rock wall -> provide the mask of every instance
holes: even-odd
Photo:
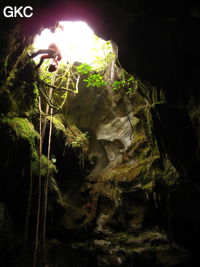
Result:
[[[199,125],[199,53],[197,35],[199,27],[198,8],[192,1],[188,5],[175,5],[174,9],[166,2],[164,7],[152,8],[144,1],[140,6],[136,1],[133,8],[111,5],[106,2],[97,5],[92,16],[88,17],[87,4],[84,12],[79,9],[78,17],[85,18],[93,25],[100,36],[113,39],[119,45],[119,59],[124,68],[133,74],[139,74],[137,89],[128,95],[121,89],[115,92],[110,88],[89,88],[81,87],[78,95],[69,97],[62,114],[53,120],[52,153],[51,175],[47,219],[47,231],[48,265],[61,267],[96,266],[184,266],[193,265],[198,256],[199,232]],[[38,131],[37,95],[35,85],[37,74],[27,58],[27,48],[36,33],[44,26],[53,26],[58,15],[42,16],[45,5],[35,0],[34,5],[42,12],[34,20],[26,24],[19,19],[6,21],[2,20],[5,25],[1,38],[0,57],[0,86],[0,135],[1,139],[0,174],[0,265],[5,266],[30,266],[35,235],[38,167],[39,161],[37,153]],[[31,177],[33,182],[32,211],[27,213],[28,206]],[[43,179],[49,167],[44,154],[41,167]],[[67,15],[63,15],[64,9],[59,18],[72,18],[76,9],[69,8]],[[30,220],[28,229],[25,235],[27,214]],[[47,15],[52,14],[51,9],[45,9]]]
[[[115,91],[108,88],[104,91],[92,88],[82,88],[79,94],[74,98],[69,98],[67,105],[65,116],[71,118],[78,127],[89,132],[89,144],[88,157],[92,162],[92,168],[80,185],[81,198],[83,202],[76,207],[85,210],[82,221],[84,241],[75,242],[77,251],[87,246],[87,251],[85,257],[87,263],[83,266],[89,266],[92,253],[96,266],[125,266],[133,264],[137,266],[183,266],[189,264],[192,258],[185,241],[192,237],[181,231],[187,228],[186,224],[191,213],[186,207],[182,207],[181,201],[182,196],[187,203],[192,193],[195,199],[199,197],[198,189],[189,183],[170,161],[167,154],[159,150],[158,142],[153,134],[154,128],[152,114],[157,106],[150,103],[142,93],[145,88],[140,87],[128,96],[123,90]],[[200,219],[196,217],[192,224],[196,228]],[[193,209],[197,210],[198,202],[192,200]],[[156,90],[158,89],[146,85],[145,90]],[[183,229],[176,229],[180,221]],[[80,226],[74,224],[75,233]],[[188,187],[186,195],[180,195]],[[89,228],[89,235],[84,231]],[[161,107],[166,105],[160,102]]]

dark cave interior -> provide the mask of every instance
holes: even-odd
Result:
[[[37,267],[108,267],[127,266],[178,267],[195,266],[199,256],[198,247],[200,239],[199,191],[200,145],[200,107],[199,103],[200,71],[200,43],[199,39],[200,27],[200,6],[198,1],[162,1],[135,0],[131,2],[107,1],[57,1],[49,0],[13,1],[0,4],[1,11],[7,5],[13,6],[28,5],[33,6],[34,12],[33,18],[5,18],[0,16],[1,33],[0,38],[0,152],[0,265],[6,267],[30,266]],[[46,27],[53,31],[59,20],[82,20],[88,23],[100,38],[114,41],[118,47],[118,59],[121,65],[128,73],[137,77],[141,85],[137,91],[129,97],[123,92],[119,93],[107,91],[101,94],[101,89],[81,89],[77,97],[70,97],[62,114],[62,124],[63,130],[53,123],[51,150],[51,164],[47,161],[48,151],[48,134],[50,127],[49,119],[44,139],[42,161],[37,152],[39,144],[39,117],[36,106],[38,94],[35,90],[38,74],[33,63],[27,59],[27,49],[33,42],[34,36]],[[42,226],[39,230],[39,250],[35,264],[33,254],[37,221],[38,189],[40,175],[44,184],[48,172],[50,178],[46,219],[46,252],[42,251]],[[72,147],[72,133],[84,140],[82,146]],[[89,132],[91,137],[85,141],[84,132]],[[131,130],[132,140],[127,139],[131,122]],[[46,190],[42,188],[42,196]]]

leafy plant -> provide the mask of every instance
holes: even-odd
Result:
[[[101,87],[106,85],[106,83],[103,78],[100,74],[92,74],[94,75],[90,75],[87,79],[82,80],[88,83],[87,84],[86,86],[88,87],[92,86],[93,87]]]
[[[93,68],[89,65],[85,63],[82,63],[82,64],[76,67],[77,72],[81,74],[89,74],[89,73],[92,69]]]
[[[112,89],[114,90],[118,90],[122,89],[126,91],[127,94],[131,94],[134,90],[136,90],[138,86],[138,81],[134,78],[135,77],[125,72],[122,75],[122,79],[120,80],[114,81],[112,85]],[[129,77],[126,77],[127,76]]]

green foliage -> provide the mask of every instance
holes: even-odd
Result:
[[[114,90],[118,90],[120,89],[125,90],[127,94],[131,94],[132,92],[138,88],[138,81],[134,78],[135,77],[125,72],[122,75],[122,79],[120,80],[114,81],[112,85],[112,89]]]
[[[11,91],[6,88],[7,89],[3,89],[0,93],[0,113],[3,114],[10,114],[8,115],[12,114],[13,116],[17,116],[17,114],[16,112],[18,108],[17,104],[18,104],[15,100]]]
[[[14,117],[12,118],[6,118],[2,119],[2,122],[8,125],[11,132],[12,131],[14,133],[17,138],[27,139],[33,148],[35,144],[35,139],[37,139],[39,137],[37,132],[36,132],[32,123],[25,118]]]
[[[56,116],[47,116],[48,120],[52,120],[52,122],[54,126],[58,132],[60,131],[64,133],[65,133],[65,126],[63,124],[59,115],[54,115]]]
[[[75,63],[64,62],[64,61],[59,62],[58,68],[55,72],[51,73],[48,70],[49,66],[52,62],[52,60],[48,59],[44,61],[39,70],[40,78],[44,83],[42,85],[42,89],[39,83],[39,89],[43,96],[42,97],[48,104],[59,111],[61,110],[67,98],[69,91],[73,93],[78,93],[79,80],[86,82],[86,87],[102,87],[106,85],[104,75],[108,67],[111,63],[115,57],[114,53],[112,51],[112,47],[110,42],[100,42],[100,37],[94,36],[95,39],[98,45],[93,51],[95,58],[94,62],[89,65],[86,63],[79,64],[77,67],[77,62]],[[53,83],[54,89],[50,97],[49,95],[49,91]]]
[[[88,151],[89,145],[88,139],[89,137],[88,132],[86,132],[84,133],[79,130],[73,122],[72,124],[68,125],[68,126],[65,131],[66,137],[67,135],[67,140],[66,145],[72,146],[73,148],[77,148],[82,150],[84,152]]]
[[[96,71],[89,65],[85,63],[82,64],[76,67],[77,72],[80,74],[87,75],[87,76],[83,81],[87,83],[86,87],[102,87],[106,85],[106,82],[104,80],[102,75]],[[98,58],[97,56],[96,58]]]
[[[55,166],[53,161],[51,160],[48,161],[47,157],[44,155],[42,155],[41,160],[41,176],[46,176],[49,169],[50,174],[52,175],[57,172],[56,166]],[[34,176],[38,176],[39,174],[39,167],[40,163],[39,156],[36,150],[34,150],[32,154],[32,171]]]
[[[113,90],[117,90],[121,89],[124,85],[125,84],[126,84],[125,80],[120,80],[122,81],[114,81],[112,87]]]
[[[92,69],[93,68],[89,65],[85,63],[82,64],[76,67],[77,72],[81,74],[89,74]]]
[[[105,71],[106,69],[110,64],[116,57],[114,53],[113,54],[112,46],[110,42],[111,41],[103,42],[103,43],[101,42],[99,37],[95,36],[95,41],[98,45],[94,48],[92,50],[95,56],[95,59],[93,63],[92,64],[94,70],[98,72],[101,71]]]
[[[71,143],[72,147],[77,148],[83,148],[88,146],[88,133],[86,132],[87,133],[78,132],[76,136],[73,137],[73,141]]]
[[[48,62],[43,63],[43,65],[41,67],[40,74],[40,78],[43,80],[48,83],[51,83],[53,76],[54,73],[49,72],[48,69],[50,62],[49,64],[49,59]]]
[[[99,74],[92,74],[94,75],[90,75],[87,79],[82,80],[88,83],[87,84],[86,86],[89,87],[102,87],[106,85],[106,83],[103,79],[103,77]]]

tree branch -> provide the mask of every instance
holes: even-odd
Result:
[[[41,83],[56,90],[58,90],[65,91],[66,93],[66,91],[74,93],[76,93],[76,92],[70,89],[67,89],[63,87],[57,87],[53,85],[48,84],[47,82],[43,81],[40,80]]]

